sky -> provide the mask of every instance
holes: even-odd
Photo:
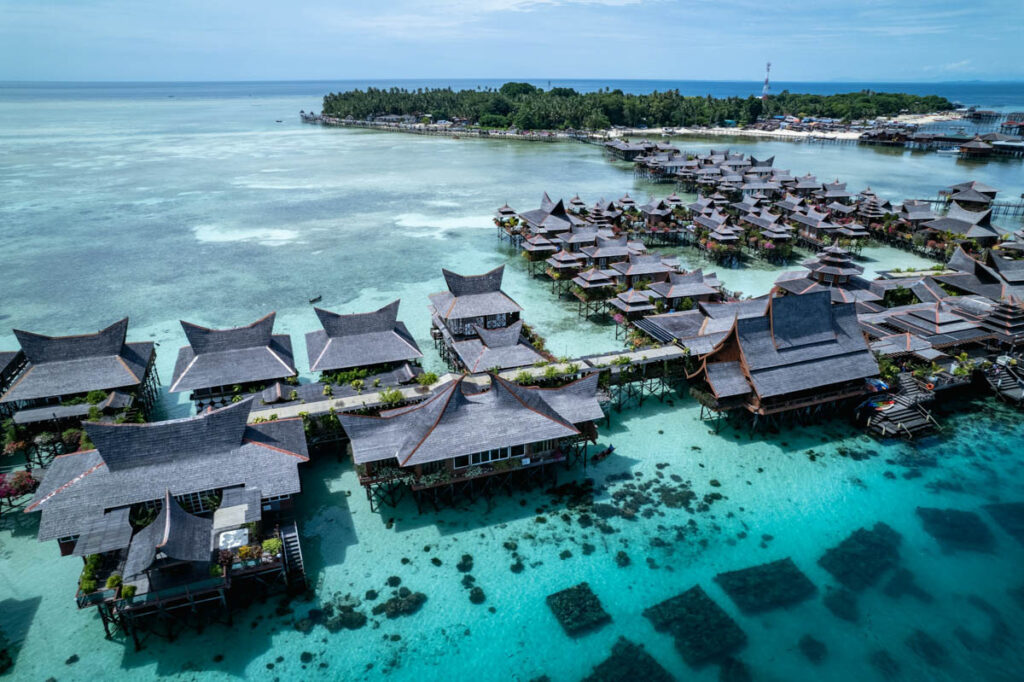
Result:
[[[0,80],[116,81],[385,79],[392,78],[571,78],[697,80],[759,80],[768,60],[778,81],[888,81],[1024,80],[1024,3],[1020,0],[845,0],[523,0],[169,0],[0,0]]]

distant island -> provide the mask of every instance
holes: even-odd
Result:
[[[584,94],[562,86],[544,90],[524,82],[508,82],[497,89],[457,90],[446,88],[406,90],[401,88],[356,90],[325,95],[323,102],[323,116],[364,120],[382,116],[412,116],[430,121],[458,120],[488,128],[514,127],[521,130],[606,129],[612,127],[713,126],[731,122],[741,125],[753,123],[760,117],[782,115],[824,117],[847,121],[897,115],[901,113],[921,114],[953,110],[953,103],[944,97],[867,91],[829,95],[797,94],[786,91],[762,99],[756,96],[720,98],[681,95],[677,90],[638,95],[607,89]]]

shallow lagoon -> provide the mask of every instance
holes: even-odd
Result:
[[[300,508],[304,550],[317,597],[278,617],[276,600],[237,614],[233,630],[217,626],[168,644],[152,637],[140,654],[104,639],[97,617],[75,609],[71,592],[80,567],[35,540],[34,517],[5,517],[0,523],[0,630],[22,644],[12,675],[18,679],[152,678],[311,677],[358,679],[473,676],[483,679],[579,679],[606,656],[619,634],[639,642],[680,679],[716,680],[717,667],[689,671],[667,635],[655,633],[641,611],[698,583],[746,630],[750,644],[739,654],[759,679],[880,679],[865,657],[883,647],[901,664],[904,679],[1013,679],[1021,664],[1019,639],[999,654],[968,648],[952,634],[958,624],[985,638],[990,620],[966,598],[978,594],[999,610],[1011,633],[1022,631],[1024,613],[1006,590],[1018,585],[1022,547],[980,513],[997,538],[993,554],[944,554],[913,512],[918,505],[977,509],[982,503],[1024,500],[1024,479],[1015,450],[1020,437],[1019,414],[991,404],[982,414],[944,415],[944,436],[913,446],[875,443],[841,422],[752,439],[727,428],[715,436],[692,400],[678,396],[673,407],[656,401],[614,417],[597,445],[616,444],[616,456],[590,469],[562,473],[561,482],[593,476],[604,504],[627,485],[606,476],[627,473],[640,482],[660,477],[678,493],[723,494],[704,511],[656,506],[665,516],[608,519],[612,534],[579,526],[579,513],[539,492],[479,502],[459,510],[418,515],[410,502],[393,511],[370,512],[350,465],[326,456],[305,470]],[[476,273],[510,260],[505,284],[557,355],[615,349],[611,328],[577,321],[574,305],[559,302],[499,245],[490,217],[495,206],[535,207],[543,190],[592,200],[670,191],[635,181],[631,173],[585,145],[459,141],[304,127],[291,121],[316,98],[260,96],[249,98],[151,98],[104,101],[0,102],[0,263],[5,274],[0,343],[11,345],[10,325],[50,333],[99,328],[122,314],[132,315],[131,337],[158,340],[161,377],[167,382],[182,335],[176,319],[223,326],[247,323],[277,309],[279,329],[299,336],[316,324],[306,300],[321,293],[325,307],[354,312],[403,297],[402,315],[434,366],[425,295],[442,287],[440,266]],[[776,158],[778,166],[870,185],[887,196],[931,196],[938,187],[972,177],[1017,195],[1020,165],[988,164],[967,169],[936,156],[905,162],[853,147],[758,143],[755,152],[738,142],[729,146]],[[882,520],[902,534],[902,563],[934,601],[889,598],[878,585],[860,596],[861,622],[852,626],[823,609],[820,597],[832,580],[815,561],[850,532]],[[815,584],[818,596],[797,606],[753,617],[742,615],[712,579],[715,574],[789,556]],[[293,623],[341,594],[362,598],[369,589],[387,598],[389,575],[429,597],[417,614],[331,635],[320,625],[304,636]],[[614,621],[574,641],[564,634],[543,601],[546,594],[587,580]],[[948,650],[949,666],[931,667],[903,643],[920,626]],[[718,272],[730,288],[755,294],[775,278],[775,270],[756,267]],[[819,668],[807,663],[796,643],[808,631],[827,644],[830,653]],[[866,252],[868,272],[918,263],[901,251]],[[488,599],[472,605],[456,565],[464,553],[474,556],[471,572]],[[515,541],[525,569],[515,575],[505,541]],[[164,397],[166,415],[187,414],[181,398]],[[295,339],[300,371],[307,369],[301,341]],[[624,569],[614,561],[620,549],[632,559]],[[302,652],[314,655],[302,670]]]

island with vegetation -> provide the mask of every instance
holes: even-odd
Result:
[[[709,126],[731,121],[744,125],[757,121],[759,117],[781,115],[825,117],[850,121],[906,113],[919,114],[953,110],[953,104],[944,97],[867,91],[829,95],[797,94],[786,91],[762,99],[755,96],[720,98],[681,95],[677,90],[638,95],[607,89],[582,94],[571,88],[557,87],[545,90],[524,82],[508,82],[497,89],[455,90],[445,88],[408,90],[399,88],[355,90],[325,95],[322,114],[332,117],[365,120],[385,115],[422,117],[434,121],[458,119],[489,128],[515,127],[521,130],[606,129],[615,126]]]

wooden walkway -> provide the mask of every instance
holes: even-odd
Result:
[[[499,373],[502,378],[514,382],[519,375],[525,373],[536,379],[564,378],[577,374],[588,374],[594,371],[613,371],[626,367],[634,367],[679,360],[685,357],[684,350],[672,344],[660,347],[636,351],[612,352],[534,367],[517,368]],[[303,413],[313,416],[328,414],[332,411],[339,413],[375,410],[395,406],[394,402],[386,403],[381,399],[382,391],[369,391],[359,395],[325,399],[320,401],[276,406],[261,406],[250,411],[249,421],[259,420],[299,418]],[[418,402],[429,397],[434,389],[458,378],[458,374],[448,373],[439,377],[436,383],[428,387],[416,385],[397,388],[403,399],[401,404]],[[483,387],[490,385],[487,375],[480,374],[466,378],[467,382]],[[628,362],[622,361],[623,356]]]

